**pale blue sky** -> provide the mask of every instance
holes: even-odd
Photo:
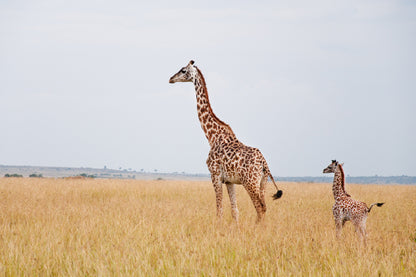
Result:
[[[147,1],[57,1],[0,1],[0,124],[0,165],[29,165],[126,168],[171,172],[208,173],[205,163],[209,148],[197,117],[193,84],[168,84],[169,78],[193,58],[205,76],[214,112],[232,127],[238,138],[245,144],[259,148],[266,158],[273,174],[277,176],[319,176],[332,158],[345,162],[345,172],[351,176],[372,175],[416,175],[416,88],[416,1],[268,1],[258,4],[248,1]]]

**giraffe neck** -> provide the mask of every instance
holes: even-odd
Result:
[[[234,141],[237,140],[235,135],[230,126],[219,119],[214,113],[211,107],[209,100],[208,93],[205,81],[203,76],[200,70],[196,68],[197,70],[194,82],[196,94],[198,115],[202,128],[209,143],[211,147],[217,143]]]
[[[343,169],[341,164],[338,164],[334,175],[333,188],[332,186],[333,191],[334,199],[337,200],[337,198],[346,197],[347,195],[345,192],[344,186],[345,182],[345,177]]]

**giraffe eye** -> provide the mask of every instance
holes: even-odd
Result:
[[[182,68],[181,73],[186,73],[186,71],[187,70],[183,69]]]

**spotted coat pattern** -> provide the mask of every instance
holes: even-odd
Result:
[[[278,192],[273,196],[276,199],[281,197],[282,191],[278,189],[276,184],[268,167],[267,163],[260,150],[245,145],[238,140],[230,126],[219,119],[214,113],[211,107],[204,78],[200,70],[195,66],[192,60],[186,67],[184,67],[170,79],[170,83],[181,82],[193,82],[196,94],[198,116],[201,126],[210,145],[210,151],[206,162],[210,173],[216,196],[217,217],[222,218],[223,212],[222,202],[223,196],[223,189],[222,184],[226,185],[231,205],[231,213],[234,220],[238,222],[238,211],[235,190],[235,184],[241,184],[247,191],[252,201],[257,212],[257,222],[262,221],[266,211],[265,192],[267,179],[270,177]]]
[[[335,201],[332,209],[336,227],[336,233],[339,240],[343,225],[348,221],[352,222],[360,239],[366,243],[366,221],[371,208],[375,205],[380,206],[385,203],[373,203],[368,209],[366,203],[355,200],[345,191],[345,176],[342,165],[336,161],[334,159],[331,164],[322,172],[327,173],[335,173],[332,188]]]

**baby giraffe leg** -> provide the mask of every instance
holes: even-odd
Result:
[[[336,236],[338,240],[339,240],[341,236],[341,232],[344,224],[344,221],[341,219],[335,219],[336,232]]]
[[[343,217],[339,206],[335,204],[333,207],[333,214],[335,222],[336,232],[336,236],[339,241],[340,238],[342,229],[345,223],[345,221]]]
[[[366,247],[367,241],[366,226],[365,221],[360,221],[355,223],[354,222],[356,232],[359,237],[360,240]]]

